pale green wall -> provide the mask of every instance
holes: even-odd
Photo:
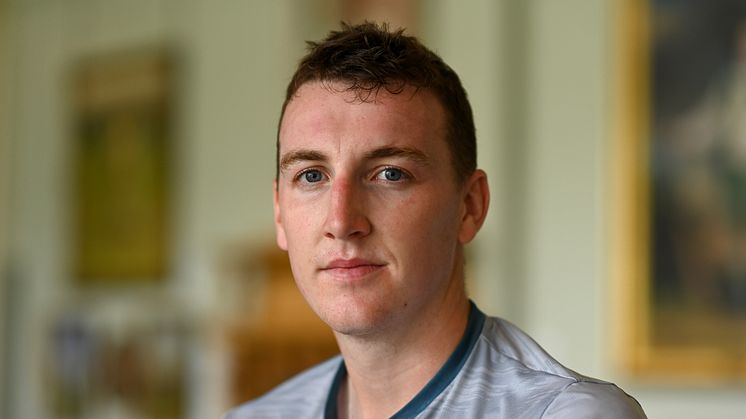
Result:
[[[10,161],[10,122],[12,89],[11,72],[11,43],[12,30],[8,8],[6,2],[0,1],[0,305],[6,300],[6,291],[3,285],[7,270],[7,233],[9,222]],[[4,361],[9,354],[6,348],[7,343],[5,337],[7,332],[6,323],[8,316],[5,310],[0,306],[0,417],[5,415],[6,399],[6,385],[5,380],[7,368]]]

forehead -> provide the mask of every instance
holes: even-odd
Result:
[[[281,150],[298,145],[337,143],[346,139],[357,139],[356,143],[365,142],[418,142],[421,147],[445,146],[445,131],[444,110],[439,100],[429,90],[406,87],[402,92],[395,94],[390,93],[383,88],[377,91],[348,91],[343,83],[331,83],[311,82],[301,86],[286,107],[280,127],[279,137]]]

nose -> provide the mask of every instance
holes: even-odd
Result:
[[[371,231],[371,225],[366,213],[366,201],[363,195],[362,186],[351,180],[338,178],[332,185],[329,194],[329,205],[325,222],[325,236],[334,239],[344,239],[359,238],[367,236]]]

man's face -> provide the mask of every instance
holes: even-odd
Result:
[[[341,92],[342,84],[330,89],[317,82],[304,84],[286,108],[279,132],[280,169],[275,192],[275,219],[278,246],[288,251],[293,273],[300,290],[314,311],[336,331],[344,334],[363,335],[408,319],[446,300],[449,293],[463,291],[457,261],[462,244],[474,235],[463,232],[464,192],[455,175],[446,141],[445,117],[442,105],[430,92],[410,89],[394,96],[382,89],[370,101],[362,102],[351,92]]]

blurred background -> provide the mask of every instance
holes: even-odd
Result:
[[[738,65],[743,56],[743,16],[736,2],[723,0],[719,15],[738,17],[689,31],[693,16],[706,16],[689,5],[710,2],[550,0],[255,0],[0,0],[0,418],[216,418],[232,405],[256,396],[294,372],[337,352],[330,334],[313,316],[295,290],[284,254],[275,249],[271,204],[276,126],[285,87],[308,40],[320,39],[341,20],[383,19],[416,35],[456,70],[470,95],[478,130],[480,166],[487,170],[492,191],[491,213],[477,241],[469,249],[469,294],[485,312],[506,317],[527,331],[561,362],[582,373],[614,381],[637,397],[651,418],[743,417],[746,410],[746,327],[744,171],[746,164]],[[696,47],[719,54],[680,55],[695,40],[715,29],[723,29]],[[687,336],[687,329],[718,332]]]

